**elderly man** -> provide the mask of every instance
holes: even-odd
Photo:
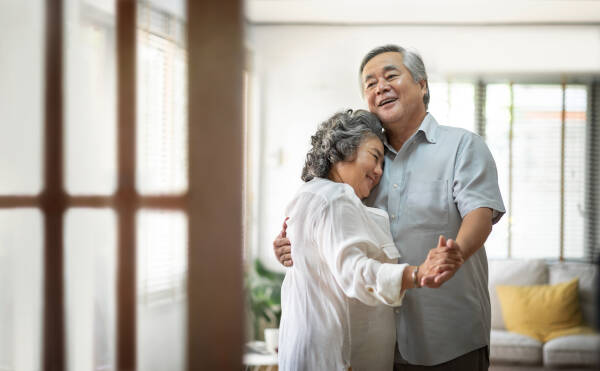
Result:
[[[369,110],[378,116],[385,129],[385,170],[379,185],[367,200],[367,204],[387,210],[395,243],[402,256],[402,262],[413,264],[423,261],[430,249],[435,247],[439,234],[456,239],[447,241],[461,252],[464,263],[438,291],[424,288],[407,293],[403,307],[396,308],[397,348],[396,370],[488,370],[489,364],[490,311],[487,258],[483,245],[492,229],[492,224],[498,221],[505,211],[498,185],[495,163],[482,138],[465,130],[439,125],[432,115],[427,112],[429,93],[426,69],[419,55],[393,44],[372,49],[364,58],[360,67],[361,89]],[[288,267],[292,264],[290,241],[285,238],[285,228],[274,242],[275,253],[280,262]]]

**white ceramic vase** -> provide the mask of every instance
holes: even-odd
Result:
[[[278,351],[278,347],[279,329],[277,328],[266,328],[268,329],[264,329],[264,335],[266,347],[270,352],[275,353]]]

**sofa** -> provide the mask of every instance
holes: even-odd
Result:
[[[507,330],[502,312],[502,306],[497,290],[498,285],[523,286],[557,284],[578,278],[579,305],[585,325],[594,327],[597,307],[595,301],[597,293],[596,288],[598,276],[598,268],[592,264],[573,262],[549,262],[542,260],[510,260],[489,260],[489,287],[491,306],[491,323],[492,327],[490,345],[490,360],[492,364],[505,364],[538,365],[545,368],[586,368],[597,369],[600,364],[600,334],[596,333],[565,336],[555,338],[544,343],[534,338]]]

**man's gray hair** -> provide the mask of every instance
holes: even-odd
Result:
[[[363,59],[360,66],[359,77],[361,92],[363,92],[363,88],[362,73],[366,64],[377,55],[389,52],[396,52],[401,54],[403,58],[403,63],[410,73],[416,83],[418,83],[422,80],[424,80],[426,85],[427,90],[423,98],[423,101],[426,111],[430,100],[427,72],[421,56],[415,51],[403,48],[397,45],[389,44],[383,46],[377,47],[368,52]]]
[[[319,126],[316,133],[311,138],[312,147],[307,154],[305,163],[301,177],[303,181],[307,182],[316,177],[327,178],[327,177],[332,166],[339,161],[350,160],[354,157],[358,148],[363,140],[368,137],[376,137],[383,141],[384,137],[382,126],[378,118],[373,114],[364,110],[349,110],[342,112],[338,112]]]

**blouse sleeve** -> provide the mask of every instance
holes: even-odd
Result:
[[[383,263],[367,256],[367,248],[376,244],[369,231],[364,220],[365,214],[360,205],[354,202],[347,197],[339,197],[331,202],[322,210],[321,217],[316,220],[315,230],[321,252],[337,283],[348,297],[355,298],[368,305],[374,306],[382,303],[391,306],[400,306],[405,293],[401,290],[403,272],[408,264],[393,264]]]

